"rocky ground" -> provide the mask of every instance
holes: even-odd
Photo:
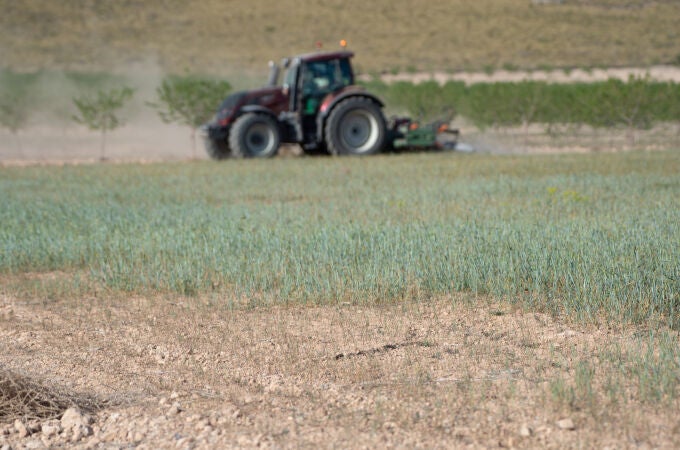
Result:
[[[0,300],[0,366],[5,382],[0,400],[0,445],[1,449],[44,448],[458,448],[677,448],[680,444],[680,420],[677,399],[658,400],[644,396],[637,382],[619,368],[632,365],[648,350],[643,346],[646,330],[609,324],[581,325],[485,298],[458,296],[386,306],[341,305],[321,307],[285,306],[259,307],[229,306],[224,298],[96,298],[62,299],[20,298],[5,295]],[[33,391],[7,396],[8,378],[16,386],[33,386]]]

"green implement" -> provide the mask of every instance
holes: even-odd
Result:
[[[406,117],[395,117],[390,120],[390,131],[392,147],[395,149],[410,149],[414,150],[425,149],[455,149],[456,147],[459,135],[459,130],[455,129],[450,129],[447,122],[440,120],[425,124],[420,124],[419,122]]]

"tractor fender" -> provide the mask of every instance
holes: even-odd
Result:
[[[239,116],[248,113],[256,113],[265,114],[270,116],[276,120],[276,116],[272,110],[261,105],[250,104],[252,105],[246,105],[242,106],[239,110]]]
[[[350,97],[364,97],[369,99],[375,103],[381,108],[385,106],[384,102],[377,96],[367,91],[363,87],[357,86],[348,86],[340,91],[329,94],[323,99],[316,119],[317,125],[317,138],[318,142],[322,142],[324,137],[323,135],[325,126],[325,122],[330,113],[337,104]]]

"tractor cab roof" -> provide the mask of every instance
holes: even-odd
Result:
[[[303,62],[310,62],[331,60],[338,59],[352,58],[354,55],[354,53],[350,51],[334,51],[330,52],[316,52],[298,55],[292,58],[297,59]]]

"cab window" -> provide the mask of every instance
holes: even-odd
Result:
[[[353,83],[351,68],[348,59],[337,59],[328,61],[315,61],[306,63],[303,72],[303,90],[306,95],[317,95],[326,94]]]

